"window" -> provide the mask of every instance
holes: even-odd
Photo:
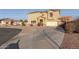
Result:
[[[53,17],[53,13],[50,13],[50,17]]]
[[[31,21],[31,23],[36,23],[36,21]]]

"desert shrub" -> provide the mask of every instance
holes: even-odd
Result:
[[[79,21],[75,21],[74,23],[75,27],[75,32],[79,33]]]
[[[74,32],[75,26],[74,28],[74,23],[72,22],[67,22],[65,27],[66,31],[66,32],[70,33]]]
[[[72,22],[65,22],[61,25],[59,26],[63,28],[65,32],[71,33],[74,32],[75,26],[74,28],[74,23]]]
[[[22,26],[25,26],[25,20],[24,22],[21,18],[20,21]]]

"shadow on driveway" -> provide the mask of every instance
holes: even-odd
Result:
[[[22,31],[21,30],[21,29],[9,28],[0,28],[0,46],[15,36]]]
[[[19,49],[19,44],[20,40],[19,40],[15,43],[13,43],[7,46],[5,49]]]
[[[57,27],[55,30],[62,32],[66,32],[65,31],[62,27]]]

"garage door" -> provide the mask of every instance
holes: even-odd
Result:
[[[57,22],[47,22],[47,26],[55,26],[56,27],[58,25]]]

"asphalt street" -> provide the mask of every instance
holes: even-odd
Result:
[[[21,32],[21,29],[9,28],[0,28],[0,46],[6,42],[11,39],[19,33]]]

